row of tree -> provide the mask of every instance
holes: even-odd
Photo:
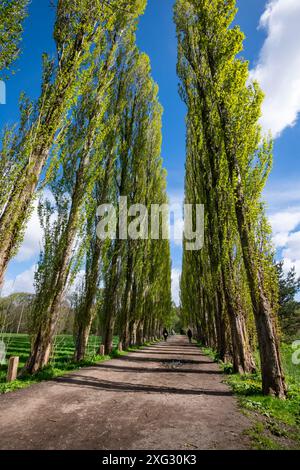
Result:
[[[266,220],[261,194],[267,179],[272,163],[272,144],[269,139],[263,139],[259,122],[263,95],[257,84],[249,80],[248,64],[241,56],[244,37],[238,26],[232,26],[236,13],[236,0],[177,0],[175,8],[178,42],[178,73],[181,80],[181,95],[187,106],[187,152],[185,190],[186,203],[205,204],[205,245],[201,251],[184,250],[181,286],[181,298],[185,318],[197,329],[199,338],[206,344],[216,349],[221,360],[230,357],[236,372],[252,372],[256,367],[253,353],[258,345],[262,374],[263,392],[283,398],[287,394],[280,356],[277,324],[278,294],[278,281],[270,237],[271,231]]]
[[[128,206],[142,204],[149,209],[152,204],[166,203],[166,174],[162,167],[161,150],[161,129],[162,109],[158,101],[158,88],[152,80],[149,59],[136,46],[135,32],[138,18],[144,11],[146,0],[121,1],[117,0],[57,0],[54,36],[57,49],[56,60],[44,55],[42,92],[37,104],[22,96],[20,125],[12,129],[5,129],[1,149],[1,188],[5,188],[0,196],[0,278],[2,282],[7,265],[18,249],[36,197],[39,196],[38,212],[44,234],[43,246],[35,275],[35,294],[30,317],[30,330],[32,337],[32,350],[26,366],[27,372],[34,373],[48,363],[59,326],[63,303],[70,286],[77,278],[77,288],[73,298],[75,317],[75,359],[79,361],[85,357],[92,322],[97,314],[101,319],[101,332],[106,354],[111,352],[113,335],[119,334],[124,348],[160,335],[165,320],[171,313],[171,267],[169,242],[165,240],[150,240],[143,237],[144,220],[140,212],[125,214],[126,222],[132,222],[132,217],[140,215],[135,221],[138,240],[131,240],[119,235],[119,221],[116,237],[99,238],[97,227],[97,207],[110,203],[116,208],[118,222],[124,214],[119,208],[119,202],[126,196]]]
[[[75,279],[80,279],[73,297],[74,327],[77,361],[84,358],[92,323],[97,315],[101,320],[101,331],[106,353],[111,352],[113,335],[118,334],[124,347],[160,335],[162,327],[172,315],[169,242],[162,239],[162,223],[156,240],[144,238],[145,214],[139,212],[137,204],[143,204],[149,211],[151,204],[166,204],[166,178],[161,159],[161,107],[158,102],[157,87],[151,77],[149,58],[137,50],[135,35],[137,20],[145,8],[146,0],[57,0],[54,35],[58,55],[53,59],[44,54],[41,96],[35,104],[22,95],[19,125],[3,129],[0,168],[0,285],[10,261],[18,249],[35,201],[39,197],[38,211],[44,234],[43,245],[35,277],[36,294],[33,299],[30,320],[32,352],[25,368],[32,374],[48,363],[55,336],[58,330],[65,296]],[[181,80],[181,95],[187,106],[187,149],[185,195],[186,204],[205,204],[205,246],[199,251],[184,250],[181,289],[182,310],[187,321],[197,329],[199,338],[206,344],[217,349],[221,359],[231,356],[235,371],[250,372],[256,368],[253,351],[259,347],[264,393],[284,397],[286,389],[281,363],[276,319],[279,300],[278,281],[268,225],[260,197],[272,164],[272,143],[262,137],[259,121],[263,96],[257,84],[249,81],[248,64],[241,57],[243,35],[238,27],[231,27],[236,11],[234,0],[176,0],[175,17],[178,40],[178,73]],[[18,55],[23,21],[26,15],[28,1],[5,0],[0,7],[0,17],[5,26],[0,33],[0,71],[9,69]],[[109,203],[117,208],[116,238],[101,239],[98,232],[97,207]],[[119,204],[125,198],[134,211],[124,216],[140,234],[137,241],[129,239],[121,233],[124,213]],[[9,33],[13,40],[8,44]]]

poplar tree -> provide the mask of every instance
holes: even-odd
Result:
[[[170,283],[166,282],[159,290],[156,285],[159,270],[170,278],[170,257],[164,252],[164,259],[159,258],[156,263],[152,251],[154,244],[161,249],[161,243],[168,248],[168,241],[150,241],[141,236],[137,240],[123,239],[119,235],[120,223],[117,227],[117,239],[112,241],[108,252],[106,265],[104,267],[104,286],[103,303],[101,307],[103,338],[106,353],[111,352],[114,333],[119,333],[124,347],[143,342],[143,338],[150,338],[151,333],[158,336],[162,320],[159,314],[154,313],[161,301],[166,308],[164,314],[168,316],[168,307],[163,298],[168,298],[171,305]],[[120,197],[127,197],[128,207],[135,204],[143,204],[147,209],[165,196],[165,186],[158,181],[165,181],[165,175],[161,168],[160,150],[161,146],[161,109],[157,97],[157,88],[150,76],[150,65],[148,57],[137,52],[125,95],[125,106],[121,120],[120,143],[119,153],[116,162],[116,192],[115,200],[119,201]],[[137,225],[141,234],[148,224],[144,214],[139,214]],[[126,214],[125,219],[128,224],[133,221]],[[147,308],[150,303],[151,298],[153,310]],[[167,271],[162,267],[167,260]]]
[[[65,188],[65,193],[69,193],[70,200],[68,220],[56,243],[55,254],[52,265],[52,272],[47,272],[51,282],[47,278],[45,288],[40,285],[40,294],[36,299],[34,311],[36,322],[40,319],[39,325],[34,335],[32,351],[26,367],[29,372],[34,372],[47,364],[49,356],[47,351],[51,348],[59,318],[60,307],[72,270],[72,258],[74,258],[74,245],[78,237],[82,237],[85,221],[89,217],[90,207],[93,207],[92,192],[97,180],[102,175],[105,148],[102,144],[114,123],[104,118],[108,111],[115,88],[111,89],[112,83],[117,80],[118,66],[118,52],[120,45],[124,43],[132,45],[132,32],[135,25],[135,19],[142,11],[136,10],[135,15],[131,15],[131,21],[124,25],[123,17],[116,21],[113,29],[106,32],[99,47],[95,47],[92,54],[92,63],[84,78],[86,83],[83,93],[76,106],[65,138],[61,145],[59,157],[62,163],[57,175],[62,173],[62,177],[57,176],[54,184]],[[76,264],[79,265],[85,249],[81,248],[77,254]],[[44,300],[40,302],[40,295]]]
[[[143,166],[145,155],[146,129],[146,123],[151,122],[148,113],[154,86],[149,75],[150,71],[149,58],[137,52],[135,56],[124,96],[125,104],[120,123],[120,141],[118,157],[115,167],[116,181],[116,193],[115,200],[118,201],[120,197],[127,197],[128,206],[134,202],[132,197],[137,190],[136,185],[144,183],[143,179],[136,177]],[[103,329],[104,343],[106,352],[111,352],[114,331],[119,312],[119,305],[126,289],[130,288],[128,278],[126,283],[126,269],[128,269],[128,276],[133,276],[133,264],[133,260],[128,253],[128,247],[133,243],[138,246],[139,241],[125,240],[120,236],[119,211],[118,213],[117,238],[111,244],[107,269],[105,275],[105,284],[103,308]],[[128,223],[127,214],[124,222]],[[140,203],[145,202],[140,199]]]
[[[106,34],[113,31],[116,23],[121,23],[125,26],[128,20],[139,11],[143,11],[145,0],[133,0],[125,3],[118,0],[105,1],[99,0],[58,0],[57,4],[54,36],[57,52],[55,60],[44,55],[44,69],[41,95],[36,107],[36,111],[31,117],[31,125],[22,142],[16,151],[21,152],[25,161],[7,197],[6,205],[0,216],[0,285],[2,284],[5,271],[10,260],[15,253],[22,239],[23,230],[30,212],[32,202],[42,173],[49,161],[50,150],[55,146],[57,154],[68,122],[68,113],[76,103],[80,94],[93,54],[94,48],[103,45],[104,51]]]
[[[75,358],[78,362],[85,357],[90,329],[98,308],[97,302],[100,284],[103,277],[103,263],[107,256],[108,243],[98,238],[97,231],[97,208],[103,204],[111,203],[116,204],[116,186],[115,181],[116,171],[116,161],[119,153],[122,117],[126,103],[126,88],[131,76],[131,69],[134,65],[134,58],[137,53],[135,42],[134,28],[131,26],[121,42],[116,60],[116,72],[109,93],[108,107],[106,112],[103,126],[106,130],[106,134],[101,143],[99,151],[103,156],[102,171],[97,176],[92,195],[93,202],[86,211],[87,223],[85,242],[87,246],[84,283],[78,299],[75,318]]]

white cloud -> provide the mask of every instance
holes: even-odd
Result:
[[[289,233],[289,232],[294,231],[300,223],[300,211],[289,209],[291,210],[281,211],[276,213],[270,216],[269,218],[272,228],[274,235],[278,235],[285,240]]]
[[[269,206],[276,210],[287,207],[287,205],[293,205],[293,210],[300,210],[300,189],[299,180],[286,182],[282,181],[277,182],[277,184],[272,187],[267,187],[264,192],[264,196],[267,201]]]
[[[179,190],[175,190],[168,192],[168,197],[170,206],[171,205],[179,205],[182,207],[183,207],[184,199],[184,194],[181,189]]]
[[[38,214],[38,207],[39,201],[37,198],[34,203],[34,207],[30,218],[27,224],[25,232],[24,239],[14,260],[15,261],[21,263],[25,261],[29,261],[35,258],[39,255],[41,248],[43,244],[43,231],[40,222]],[[45,189],[42,194],[42,200],[49,200],[53,204],[55,204],[55,200],[53,194],[49,189]],[[55,211],[50,218],[50,222],[52,223],[55,221],[57,214]]]
[[[298,228],[300,225],[300,212],[298,206],[295,208],[289,208],[285,211],[281,210],[269,216],[269,220],[273,230],[273,242],[284,264],[283,263],[284,272],[286,273],[293,267],[295,267],[298,276],[300,277],[300,232]]]
[[[297,260],[300,260],[300,231],[297,232],[291,233],[288,238],[287,242],[283,251],[283,256],[286,260],[287,259],[291,260],[291,262],[297,262]]]
[[[273,233],[273,242],[277,250],[278,258],[283,260],[283,266],[285,274],[294,266],[298,275],[300,276],[300,191],[295,181],[287,181],[281,180],[268,187],[265,193],[269,208],[269,219]]]
[[[265,28],[267,32],[267,37],[262,48],[257,65],[251,74],[251,78],[257,80],[266,94],[266,98],[263,107],[262,126],[268,132],[270,129],[274,137],[278,137],[285,128],[293,126],[296,122],[300,108],[300,49],[299,45],[300,41],[300,0],[270,0],[267,4],[265,11],[260,20],[260,27]]]
[[[176,305],[179,305],[180,303],[180,293],[179,295],[180,289],[180,281],[181,271],[178,269],[174,269],[176,268],[172,269],[172,298]]]
[[[176,246],[182,246],[183,240],[184,225],[183,212],[182,204],[174,204],[174,203],[170,205],[170,235],[171,239]]]
[[[283,258],[283,269],[286,274],[294,267],[298,278],[299,276],[300,278],[300,259],[293,261],[288,258]],[[300,300],[299,298],[298,300]]]
[[[16,276],[15,280],[7,279],[4,284],[1,294],[2,297],[5,297],[17,292],[28,293],[34,293],[34,275],[36,268],[35,264],[29,269]]]
[[[287,243],[289,238],[289,233],[287,232],[280,232],[275,234],[274,234],[272,239],[274,244],[276,248],[280,248],[284,247]]]

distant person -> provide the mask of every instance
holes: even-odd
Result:
[[[165,341],[167,341],[167,339],[169,335],[167,330],[166,327],[163,331],[163,336]]]
[[[193,334],[190,328],[187,333],[187,335],[189,339],[189,343],[192,343],[192,340]]]
[[[173,328],[172,330],[172,335],[175,336],[176,334]]]

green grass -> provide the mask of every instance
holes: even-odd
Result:
[[[248,430],[243,433],[249,436],[252,442],[253,446],[256,450],[283,450],[286,449],[273,439],[270,437],[266,436],[265,431],[265,427],[263,423],[257,422]]]
[[[73,370],[77,370],[83,367],[88,367],[107,359],[111,357],[105,356],[105,357],[97,355],[96,353],[100,343],[100,338],[92,335],[89,340],[87,359],[79,363],[73,361],[74,345],[74,338],[70,335],[61,335],[56,337],[52,356],[48,366],[38,373],[32,376],[28,375],[18,379],[10,383],[6,383],[7,365],[0,365],[0,393],[4,393],[29,386],[30,385],[44,380],[48,380]],[[19,371],[21,371],[30,353],[30,339],[28,335],[20,334],[1,334],[0,339],[6,344],[6,358],[13,356],[18,356],[20,361],[19,366]],[[113,345],[116,349],[118,342],[118,338],[115,336]],[[117,355],[114,349],[112,356]]]
[[[100,356],[96,354],[101,340],[98,336],[91,336],[89,339],[87,357],[85,360],[78,363],[73,361],[74,345],[74,338],[70,335],[61,335],[56,337],[52,355],[48,366],[39,372],[33,375],[25,375],[10,383],[6,383],[7,365],[0,365],[0,393],[7,393],[19,389],[25,388],[33,384],[46,380],[50,380],[54,378],[65,374],[70,371],[92,366],[100,362],[127,354],[128,352],[137,350],[154,343],[147,343],[141,347],[131,347],[126,351],[121,352],[116,349],[119,341],[118,337],[114,337],[113,344],[114,349],[109,356]],[[30,339],[28,335],[22,334],[1,334],[0,339],[6,344],[6,358],[13,356],[18,356],[20,361],[19,364],[19,371],[22,370],[30,353]]]
[[[287,441],[291,441],[292,447],[300,448],[300,365],[293,364],[292,357],[294,351],[290,345],[282,344],[282,357],[288,390],[288,395],[286,400],[281,400],[274,397],[261,395],[261,376],[260,371],[254,374],[249,374],[241,375],[232,373],[232,364],[219,363],[224,372],[228,374],[226,381],[231,387],[233,391],[238,397],[240,403],[243,409],[249,411],[252,416],[256,415],[264,419],[255,423],[248,433],[254,444],[255,448],[260,449],[274,449],[287,448],[280,445],[280,440]],[[218,357],[214,351],[208,348],[201,348],[203,352],[213,359],[215,362],[219,362]]]

